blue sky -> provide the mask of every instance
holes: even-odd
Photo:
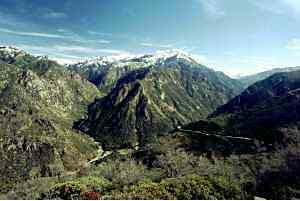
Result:
[[[17,46],[35,54],[47,55],[61,61],[77,61],[84,57],[118,54],[136,54],[151,53],[159,50],[180,49],[198,56],[202,62],[212,68],[223,71],[230,75],[249,74],[277,67],[293,66],[300,65],[300,0],[85,0],[0,0],[0,44]]]

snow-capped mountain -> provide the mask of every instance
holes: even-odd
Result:
[[[0,46],[0,63],[6,63],[11,64],[15,63],[22,64],[20,63],[27,64],[33,61],[45,60],[49,60],[47,56],[36,56],[29,53],[16,47],[10,46]]]
[[[159,51],[153,54],[139,55],[131,55],[107,56],[90,59],[74,64],[66,66],[71,70],[76,72],[93,83],[98,87],[108,89],[108,91],[113,87],[116,81],[127,73],[133,70],[144,68],[155,68],[182,67],[205,67],[200,64],[200,62],[198,58],[187,53],[179,50],[170,50],[166,51]]]
[[[196,64],[201,62],[197,57],[183,51],[179,50],[169,50],[167,51],[159,51],[153,54],[139,55],[133,55],[129,54],[113,56],[104,56],[88,59],[69,66],[80,68],[88,68],[92,67],[97,68],[104,68],[110,66],[118,67],[121,68],[127,66],[132,66],[136,64],[140,68],[144,67],[148,67],[152,65],[158,66],[167,65],[171,65],[176,63],[180,61],[183,62],[188,62]]]
[[[24,51],[19,49],[15,47],[7,46],[0,46],[0,51],[1,59],[8,59],[6,60],[14,58],[19,55],[22,54],[27,54]]]

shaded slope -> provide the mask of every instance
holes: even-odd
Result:
[[[224,105],[219,107],[216,111],[212,113],[206,121],[199,121],[188,124],[175,131],[183,136],[188,143],[184,144],[187,148],[195,151],[197,150],[202,152],[228,154],[235,153],[250,153],[261,152],[290,147],[298,146],[300,142],[299,127],[300,115],[300,71],[286,73],[278,73],[262,81],[256,83],[248,88],[243,92]],[[245,140],[237,141],[231,139],[240,139],[246,138],[251,140]]]
[[[75,127],[90,134],[102,143],[105,148],[112,148],[129,147],[138,144],[142,146],[149,141],[153,140],[157,133],[162,133],[167,132],[173,129],[178,125],[184,124],[204,118],[217,107],[225,103],[237,94],[240,88],[234,81],[224,75],[220,75],[214,71],[196,63],[192,63],[184,59],[180,60],[176,59],[176,63],[172,62],[165,63],[165,66],[154,66],[147,68],[142,68],[128,73],[118,81],[115,87],[107,96],[97,101],[89,107],[89,118],[77,123]]]
[[[211,116],[211,118],[219,122],[223,121],[226,127],[227,132],[230,132],[234,135],[238,136],[251,137],[257,139],[262,142],[267,146],[271,147],[278,146],[286,146],[290,144],[295,144],[299,143],[299,132],[298,134],[300,115],[299,116],[300,108],[299,95],[300,81],[300,71],[294,71],[296,72],[284,73],[278,73],[266,79],[251,86],[240,95],[235,98],[225,105],[217,109]]]

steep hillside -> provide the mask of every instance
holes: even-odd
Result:
[[[96,85],[101,91],[105,93],[109,93],[119,79],[130,71],[142,68],[155,68],[176,65],[180,63],[179,65],[183,64],[189,66],[207,67],[200,64],[200,61],[196,58],[189,54],[185,52],[177,50],[171,50],[167,51],[160,51],[153,54],[137,56],[133,55],[113,56],[100,57],[93,59],[91,59],[68,66],[69,69],[78,73]],[[224,85],[230,85],[234,90],[239,91],[241,90],[242,84],[237,81],[230,79],[226,75],[221,72],[217,72],[220,81],[225,82]]]
[[[77,123],[75,127],[89,134],[102,143],[104,147],[108,149],[112,148],[131,147],[137,145],[142,146],[147,142],[153,140],[157,133],[162,133],[167,132],[173,129],[178,125],[184,124],[204,118],[219,106],[225,103],[233,97],[238,94],[241,89],[239,83],[224,75],[199,64],[191,58],[185,55],[176,54],[172,56],[156,58],[155,65],[140,68],[130,71],[118,80],[115,86],[107,96],[97,101],[89,107],[89,117]]]
[[[211,118],[219,122],[223,122],[226,128],[227,132],[233,135],[253,138],[257,139],[269,147],[278,147],[286,146],[290,144],[298,144],[300,140],[298,131],[299,127],[299,118],[300,106],[299,101],[300,75],[300,71],[293,72],[276,74],[262,81],[258,82],[246,89],[243,93],[215,111],[211,116]]]
[[[299,133],[300,125],[300,71],[296,71],[285,73],[278,73],[262,81],[256,83],[252,85],[239,95],[234,98],[225,105],[221,106],[204,121],[198,121],[182,126],[175,130],[175,134],[179,134],[184,140],[184,146],[189,150],[211,153],[216,154],[229,155],[233,153],[258,153],[277,150],[293,149],[300,146],[300,137]]]
[[[296,71],[285,73],[279,73],[272,76],[251,86],[240,95],[236,97],[223,106],[219,107],[210,117],[208,121],[200,121],[184,126],[176,131],[180,138],[181,146],[188,150],[204,152],[208,153],[208,156],[240,154],[248,154],[243,156],[239,162],[244,161],[254,175],[255,187],[251,191],[262,197],[269,199],[290,199],[299,197],[299,172],[300,120],[300,71]]]
[[[37,58],[29,54],[24,51],[14,47],[4,46],[0,46],[0,63],[13,64],[15,64],[19,66],[20,67],[26,66],[28,64],[36,60],[37,60]]]
[[[18,181],[30,178],[56,175],[63,174],[67,171],[75,171],[88,160],[95,157],[98,147],[96,143],[89,137],[72,129],[72,122],[85,116],[86,106],[94,100],[99,93],[96,87],[76,74],[68,72],[56,63],[43,57],[35,57],[14,48],[0,48],[1,55],[0,74],[0,155],[1,166],[0,169],[1,187],[1,191],[5,191]],[[22,55],[27,55],[25,61],[21,60]],[[17,52],[22,52],[19,54],[14,54]]]
[[[109,56],[99,57],[91,59],[74,64],[68,66],[69,69],[78,73],[83,77],[84,77],[97,86],[100,90],[104,92],[109,93],[119,79],[127,73],[131,71],[136,69],[148,67],[153,66],[157,64],[160,57],[157,55],[146,55],[142,56],[124,55],[118,56]],[[177,54],[177,52],[170,52],[166,54],[169,56],[173,56]],[[159,55],[164,57],[167,55]]]
[[[263,80],[276,73],[284,72],[288,72],[300,70],[300,67],[288,67],[286,68],[277,68],[270,70],[259,73],[252,75],[240,77],[238,80],[246,86],[244,87],[248,87],[256,82]]]

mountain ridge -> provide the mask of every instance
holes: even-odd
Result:
[[[0,152],[1,168],[0,166],[2,192],[6,190],[16,183],[25,179],[31,179],[35,177],[40,177],[55,176],[64,174],[68,171],[74,171],[80,168],[84,163],[97,154],[98,145],[93,139],[71,128],[74,120],[82,118],[85,114],[85,107],[96,98],[101,95],[98,90],[94,85],[83,79],[77,74],[68,71],[53,61],[49,60],[45,57],[35,57],[24,52],[19,52],[15,48],[13,53],[8,56],[1,57],[1,53],[8,51],[0,48],[0,58],[3,62],[0,65],[0,144],[1,149]]]
[[[194,60],[178,59],[174,56],[166,58],[166,62],[159,61],[159,66],[142,67],[129,71],[120,77],[115,85],[107,95],[100,100],[93,104],[89,110],[89,118],[74,126],[81,130],[91,134],[97,139],[102,140],[104,145],[112,143],[112,147],[117,144],[125,143],[126,136],[131,139],[129,145],[134,146],[137,142],[144,145],[145,136],[154,137],[153,133],[169,131],[179,125],[204,118],[218,106],[223,104],[239,93],[242,88],[238,82],[228,77],[224,74],[215,71],[195,62]],[[107,133],[102,129],[108,127]],[[143,128],[145,124],[148,128]],[[124,134],[119,133],[124,130]],[[121,142],[117,138],[122,139]],[[142,138],[144,140],[136,140]],[[119,141],[116,143],[112,142]]]
[[[256,82],[260,81],[267,78],[268,77],[276,73],[284,72],[288,72],[300,70],[300,66],[295,66],[297,67],[290,67],[274,68],[270,70],[265,71],[258,73],[250,75],[244,76],[238,78],[236,78],[246,86],[244,87],[247,87],[255,83]]]

